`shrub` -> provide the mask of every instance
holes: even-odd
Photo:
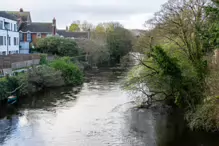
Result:
[[[62,73],[49,66],[45,65],[40,65],[42,66],[35,67],[31,70],[29,71],[27,75],[28,81],[28,87],[31,87],[33,89],[40,90],[44,88],[51,87],[63,86],[64,84],[64,80],[62,76]],[[34,92],[33,90],[32,92]]]
[[[40,65],[48,64],[47,58],[47,54],[41,54],[40,57]]]
[[[81,85],[83,82],[83,74],[79,68],[73,63],[71,61],[69,57],[64,57],[59,59],[58,59],[54,61],[50,64],[50,66],[62,72],[62,75],[64,79],[66,84],[71,85]]]
[[[15,89],[21,85],[20,78],[19,79],[16,75],[16,77],[5,77],[0,79],[0,100],[6,99],[6,98],[12,94],[11,92],[15,90]],[[20,90],[16,90],[16,94],[20,95]]]
[[[42,38],[38,40],[36,46],[36,50],[42,53],[47,53],[60,56],[78,56],[80,54],[79,49],[79,48],[74,40],[70,39],[63,38],[59,37],[49,37],[45,38]]]
[[[219,98],[217,97],[213,99],[208,101],[203,104],[199,105],[194,112],[189,112],[186,114],[186,118],[188,122],[189,120],[189,127],[194,130],[202,130],[214,132],[219,130],[219,118],[218,109],[219,111],[218,100]]]
[[[109,61],[109,52],[105,44],[103,43],[97,42],[97,40],[80,39],[79,38],[76,42],[82,51],[83,55],[84,53],[83,58],[84,60],[90,64],[88,65],[100,65],[105,63]],[[81,60],[83,59],[77,58]]]

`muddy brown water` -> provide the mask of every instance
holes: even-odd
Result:
[[[19,105],[19,114],[12,115],[11,118],[4,118],[0,120],[0,145],[3,146],[219,146],[219,138],[218,134],[210,134],[198,132],[192,132],[187,129],[180,114],[176,112],[172,112],[169,115],[163,108],[156,108],[148,110],[144,109],[139,110],[135,109],[132,102],[133,100],[127,93],[120,88],[120,84],[124,77],[125,73],[117,73],[109,71],[103,71],[95,73],[91,73],[89,77],[89,81],[85,82],[77,94],[72,87],[67,87],[48,90],[43,93],[34,95],[33,97],[23,101],[23,103]]]

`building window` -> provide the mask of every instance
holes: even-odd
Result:
[[[21,41],[23,41],[23,33],[19,33],[20,42]]]
[[[10,47],[11,43],[11,37],[8,37],[8,44]]]
[[[0,36],[0,46],[4,45],[3,44],[3,36]]]
[[[16,24],[14,24],[14,31],[16,31]]]
[[[11,22],[11,31],[13,31],[13,24]]]
[[[19,45],[19,38],[15,39],[17,40],[17,45]]]
[[[0,21],[0,29],[3,29],[3,21]]]
[[[3,50],[2,55],[6,55],[6,51],[4,51]]]
[[[31,41],[31,33],[27,33],[27,41]]]
[[[16,38],[15,36],[14,38],[14,45],[16,46],[17,45]]]
[[[6,36],[4,36],[4,44],[6,47],[6,43],[7,39],[6,41]]]
[[[37,38],[41,38],[41,33],[37,33]]]
[[[16,50],[16,54],[19,54],[18,50]]]

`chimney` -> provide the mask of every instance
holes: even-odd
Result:
[[[66,28],[66,32],[70,31],[69,30],[67,25]]]
[[[55,36],[56,34],[56,21],[55,16],[52,21],[52,35]]]
[[[23,12],[23,8],[19,8],[21,9],[18,11]]]

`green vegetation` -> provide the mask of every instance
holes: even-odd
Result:
[[[51,54],[61,56],[69,56],[71,57],[80,55],[79,49],[78,46],[75,41],[71,39],[67,39],[59,37],[49,37],[45,38],[42,38],[37,41],[36,50],[42,53]]]
[[[112,65],[119,64],[123,56],[127,55],[132,49],[132,42],[133,36],[130,32],[130,31],[124,28],[120,23],[112,22],[110,23],[101,23],[96,26],[94,30],[91,30],[91,36],[92,40],[101,45],[102,54],[106,56],[105,57],[100,59],[100,62],[103,63],[103,60],[109,64]]]
[[[219,106],[218,103],[218,86],[217,81],[219,80],[217,65],[211,63],[213,56],[208,54],[213,54],[213,49],[218,49],[219,35],[218,31],[219,25],[218,21],[219,7],[218,2],[214,1],[211,4],[204,0],[197,1],[195,0],[186,0],[184,1],[170,0],[164,4],[159,12],[155,13],[154,18],[153,18],[145,23],[154,26],[138,39],[134,46],[134,51],[142,53],[134,56],[139,65],[134,67],[130,72],[126,81],[124,84],[124,88],[133,92],[137,95],[136,100],[140,100],[142,105],[149,107],[155,102],[159,101],[163,101],[168,104],[175,106],[184,110],[186,119],[190,128],[209,131],[219,131],[218,123],[219,121],[217,111]],[[136,94],[137,92],[142,94]]]
[[[10,77],[1,78],[0,81],[0,100],[5,99],[12,94],[15,94],[20,97],[23,96],[29,95],[36,92],[43,90],[47,88],[56,87],[67,85],[71,85],[75,86],[80,85],[83,83],[83,74],[77,66],[67,57],[63,57],[53,61],[50,63],[42,63],[44,64],[38,66],[34,66],[26,72],[24,73],[20,73],[16,76]]]
[[[54,61],[50,64],[50,66],[59,71],[61,71],[62,75],[62,76],[64,79],[66,84],[69,85],[81,85],[83,82],[83,74],[80,70],[75,64],[71,62],[70,58],[66,57],[62,58],[61,58]]]
[[[110,60],[112,64],[119,63],[120,63],[121,57],[126,55],[131,51],[132,47],[132,36],[129,31],[125,29],[119,25],[113,24],[113,26],[110,26],[107,31],[107,38],[106,36],[107,47],[109,51],[110,55]]]
[[[47,55],[45,54],[41,54],[40,59],[40,65],[47,64],[48,64],[47,57]]]
[[[80,31],[80,27],[79,24],[80,26],[80,21],[77,21],[73,22],[70,26],[69,31],[74,32]]]

